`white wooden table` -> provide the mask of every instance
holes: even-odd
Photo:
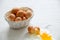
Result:
[[[14,30],[9,30],[9,26],[8,23],[5,21],[5,19],[4,19],[4,15],[8,10],[11,9],[11,8],[19,6],[18,7],[26,6],[32,8],[34,12],[34,17],[32,19],[30,23],[33,25],[39,26],[43,28],[46,28],[47,25],[51,25],[47,28],[51,32],[51,34],[53,34],[54,39],[55,38],[56,40],[59,40],[60,39],[59,37],[60,37],[60,32],[59,31],[60,31],[60,0],[0,0],[0,40],[19,40],[20,35],[21,36],[22,33],[20,32],[21,30],[18,31],[16,30],[15,32]],[[22,30],[24,30],[22,29]],[[16,34],[18,34],[16,35]],[[21,33],[21,34],[20,33]],[[14,39],[15,38],[15,39]],[[20,39],[21,40],[21,39]]]

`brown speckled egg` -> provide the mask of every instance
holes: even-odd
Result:
[[[26,20],[26,17],[22,17],[23,20]]]
[[[16,16],[19,17],[23,17],[25,12],[22,10],[21,10],[17,12]]]
[[[8,19],[12,21],[14,21],[14,20],[16,16],[14,14],[10,14],[9,16],[8,14]]]
[[[15,21],[22,21],[22,18],[20,17],[16,17]]]
[[[19,10],[19,8],[14,8],[10,11],[14,14],[16,14]]]

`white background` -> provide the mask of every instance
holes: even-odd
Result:
[[[35,25],[40,26],[40,27],[45,28],[47,25],[50,25],[50,26],[48,26],[48,30],[53,34],[53,36],[56,40],[60,40],[60,0],[0,0],[0,40],[15,40],[19,38],[19,36],[15,34],[19,34],[20,33],[20,31],[17,31],[17,33],[16,33],[16,31],[15,32],[13,30],[12,31],[10,30],[10,32],[7,31],[9,30],[9,26],[8,23],[5,21],[5,19],[4,19],[4,14],[10,9],[14,7],[22,7],[22,6],[26,6],[32,8],[34,12],[34,17],[32,18],[32,20],[31,20],[31,24]],[[7,39],[8,36],[8,39]],[[16,39],[13,38],[16,38]],[[15,36],[17,36],[15,37]],[[15,35],[15,36],[14,35]]]

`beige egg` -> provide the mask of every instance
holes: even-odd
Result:
[[[19,17],[23,17],[25,13],[23,10],[21,10],[17,12],[16,16]]]
[[[19,8],[14,8],[10,11],[15,14],[19,11]]]
[[[22,8],[24,9],[20,9],[26,12],[28,10],[26,9]]]
[[[40,28],[38,27],[36,27],[34,28],[40,31]]]
[[[26,12],[28,9],[27,7],[21,7],[20,9]]]
[[[26,17],[22,17],[23,20],[26,20]]]
[[[27,11],[29,10],[32,11],[32,9],[28,7],[23,7],[19,8],[26,12]]]
[[[28,10],[25,14],[25,16],[28,20],[29,17],[31,17],[32,13],[29,11]]]
[[[14,14],[10,14],[9,16],[8,14],[8,19],[12,21],[14,21],[14,20],[16,16]]]
[[[38,27],[34,27],[35,33],[37,35],[41,34],[40,33],[40,28]]]
[[[15,21],[18,22],[18,21],[22,21],[22,18],[20,17],[16,17]]]

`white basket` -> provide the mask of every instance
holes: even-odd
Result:
[[[10,11],[9,11],[5,14],[5,18],[8,23],[10,27],[11,28],[15,29],[19,29],[25,27],[27,27],[29,25],[30,21],[33,16],[33,14],[31,15],[32,16],[27,19],[22,21],[17,22],[11,21],[7,18],[7,14],[8,15]]]

